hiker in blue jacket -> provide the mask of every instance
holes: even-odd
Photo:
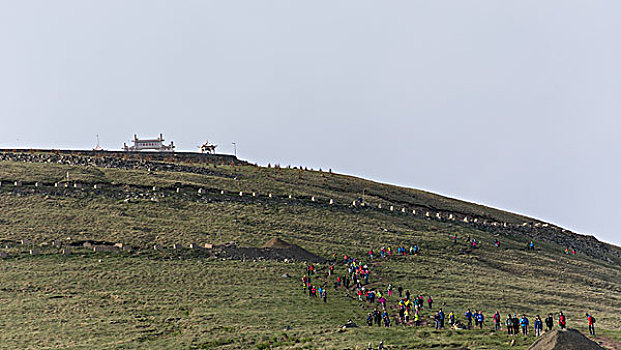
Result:
[[[534,336],[537,337],[541,336],[541,335],[543,328],[543,322],[540,317],[538,314],[534,322]]]
[[[469,308],[465,314],[465,316],[467,320],[467,328],[470,329],[472,328],[472,323],[473,315]]]
[[[520,320],[520,324],[522,328],[522,331],[523,335],[527,336],[528,335],[528,331],[529,321],[525,314],[524,314]]]
[[[479,326],[481,329],[483,328],[484,316],[482,311],[480,311],[477,315],[477,319]]]
[[[445,319],[445,315],[442,309],[440,309],[438,313],[440,324],[439,326],[441,330],[442,329],[444,328]]]

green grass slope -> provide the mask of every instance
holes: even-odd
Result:
[[[327,172],[240,166],[185,164],[184,171],[161,170],[149,171],[149,163],[110,167],[47,162],[45,157],[30,161],[5,160],[0,162],[0,240],[6,257],[0,261],[0,348],[147,349],[161,348],[210,349],[313,348],[360,349],[383,340],[388,348],[492,349],[511,348],[526,349],[534,339],[494,333],[488,320],[485,330],[465,331],[397,326],[386,329],[363,325],[370,306],[358,302],[349,291],[329,289],[328,303],[309,299],[299,287],[305,264],[270,260],[223,260],[203,250],[172,250],[172,244],[236,242],[239,246],[260,246],[276,236],[329,259],[334,253],[364,257],[369,248],[417,244],[423,249],[421,255],[372,260],[371,287],[384,288],[388,283],[431,296],[447,311],[454,310],[461,320],[466,307],[484,309],[489,321],[492,312],[542,314],[564,310],[572,327],[585,328],[584,312],[594,312],[607,339],[614,343],[621,336],[621,272],[618,248],[527,217],[415,190],[396,187]],[[131,251],[96,252],[76,245],[70,255],[61,255],[53,240],[67,244],[86,241],[130,245]],[[463,239],[468,234],[481,241],[481,248],[472,251]],[[350,318],[361,327],[341,332],[339,327]],[[577,247],[578,255],[564,255],[567,246]],[[524,249],[530,240],[536,241],[536,252]],[[457,232],[460,242],[455,246],[448,238]],[[351,204],[364,195],[365,206]],[[494,238],[502,240],[502,248],[493,247]],[[429,322],[430,311],[423,312],[424,321]],[[387,302],[393,306],[398,300],[392,296]],[[337,273],[343,274],[344,266],[337,265]]]

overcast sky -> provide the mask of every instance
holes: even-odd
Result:
[[[274,163],[320,167],[385,182],[414,187],[537,217],[621,246],[618,221],[621,216],[620,158],[621,88],[620,1],[462,1],[289,1],[209,1],[101,0],[52,1],[0,0],[0,147],[92,148],[99,134],[103,148],[118,149],[135,134],[148,138],[162,133],[181,150],[194,150],[207,139],[219,145],[218,151],[231,154],[236,141],[240,158],[261,164]]]

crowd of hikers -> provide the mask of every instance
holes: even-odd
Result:
[[[371,269],[369,264],[346,254],[342,255],[334,253],[332,261],[327,270],[319,274],[313,264],[308,264],[302,280],[302,288],[309,298],[317,298],[327,304],[327,291],[329,283],[333,282],[333,286],[335,290],[343,289],[357,298],[359,302],[366,303],[371,307],[366,319],[367,326],[392,327],[390,311],[396,309],[396,324],[418,327],[426,325],[433,321],[434,329],[441,330],[448,326],[455,329],[483,329],[486,320],[483,311],[467,309],[464,314],[465,324],[458,320],[456,314],[451,310],[447,315],[442,308],[434,309],[434,299],[429,295],[425,296],[421,293],[414,295],[400,286],[396,288],[397,296],[394,292],[395,288],[391,283],[383,284],[384,289],[378,287],[380,281],[370,284]],[[493,329],[499,331],[506,329],[507,334],[527,336],[531,334],[536,337],[541,335],[545,326],[548,330],[552,330],[556,321],[561,330],[566,329],[567,321],[562,311],[555,317],[550,313],[544,320],[537,314],[531,322],[525,313],[520,316],[508,314],[504,321],[498,309],[491,318]],[[393,250],[391,247],[383,247],[377,251],[370,249],[367,256],[370,261],[380,258],[387,259],[395,256],[418,255],[420,251],[419,245],[413,244],[408,247],[400,246]],[[586,316],[591,336],[595,334],[595,318],[587,312]],[[467,235],[466,242],[474,248],[478,247],[480,243],[474,238]],[[426,307],[431,313],[430,317],[423,318],[423,311]],[[495,239],[494,246],[499,248],[501,244],[499,240]],[[527,249],[534,249],[534,242],[530,241]],[[337,267],[345,267],[341,273],[337,273]],[[457,235],[452,235],[451,239],[457,243]]]

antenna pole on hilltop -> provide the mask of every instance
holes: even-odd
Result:
[[[234,153],[235,157],[237,157],[236,146],[236,142],[232,142],[232,144],[234,147]]]

